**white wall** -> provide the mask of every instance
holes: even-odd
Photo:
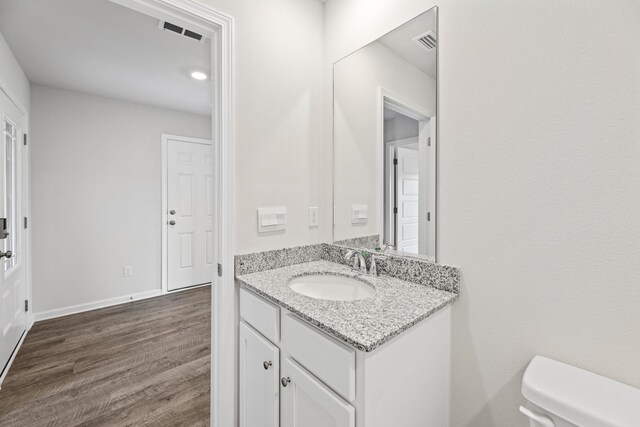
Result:
[[[419,125],[418,121],[405,116],[402,116],[384,121],[384,141],[387,142],[401,140],[409,138],[418,137],[419,133]]]
[[[319,242],[324,230],[331,230],[331,223],[325,217],[318,228],[308,227],[308,207],[321,205],[329,195],[323,193],[323,165],[331,161],[331,157],[325,158],[323,148],[323,75],[322,71],[323,49],[323,4],[316,0],[201,0],[205,3],[234,18],[235,63],[236,179],[236,227],[235,252],[238,254]],[[287,206],[287,227],[285,231],[265,234],[257,234],[257,207]]]
[[[640,142],[640,3],[629,0],[566,2],[547,0],[532,2],[440,0],[440,66],[439,261],[462,266],[462,298],[453,305],[453,397],[452,418],[454,426],[528,426],[516,409],[523,400],[520,394],[521,374],[534,354],[547,355],[640,387],[640,344],[637,327],[640,322],[640,232]],[[326,6],[326,41],[325,82],[329,81],[332,62],[436,4],[430,0],[329,0]],[[325,97],[331,99],[330,86],[325,84]],[[327,129],[332,129],[328,111]]]
[[[10,49],[1,33],[0,34],[0,85],[8,94],[11,98],[20,103],[22,107],[28,110],[30,101],[30,84],[24,72]]]
[[[379,106],[379,88],[384,88],[428,114],[435,114],[435,81],[430,77],[381,43],[373,43],[337,63],[334,69],[334,113],[336,118],[333,135],[335,139],[334,178],[335,227],[334,240],[341,240],[382,233],[382,185],[381,176],[383,144],[378,145]],[[352,204],[364,204],[368,206],[368,220],[366,224],[351,224]],[[404,72],[398,73],[398,68]]]
[[[161,280],[161,133],[210,138],[211,121],[209,117],[158,108],[43,86],[33,85],[31,89],[32,119],[31,123],[33,240],[33,291],[34,313],[40,313],[122,296],[160,290]],[[122,277],[125,264],[133,267],[134,277]]]

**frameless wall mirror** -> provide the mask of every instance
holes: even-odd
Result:
[[[348,246],[371,249],[391,246],[398,254],[418,256],[436,261],[437,119],[437,8],[433,8],[406,23],[334,64],[334,242]]]

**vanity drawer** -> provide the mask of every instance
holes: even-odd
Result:
[[[278,344],[280,337],[280,311],[279,307],[271,303],[251,292],[242,288],[240,290],[240,317],[258,331],[265,337],[274,343]]]
[[[347,400],[352,402],[355,398],[355,350],[352,349],[328,336],[322,332],[291,314],[282,315],[282,346],[290,355],[294,359],[319,379]]]

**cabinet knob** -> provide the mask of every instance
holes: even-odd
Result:
[[[282,377],[281,382],[281,383],[283,387],[287,387],[287,386],[291,381],[289,377]]]
[[[172,226],[176,224],[176,221],[174,220],[170,220],[169,223],[169,225],[173,225]]]
[[[270,361],[264,361],[263,364],[264,369],[267,370],[272,366],[272,362]]]

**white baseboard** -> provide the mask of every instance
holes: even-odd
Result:
[[[155,290],[131,294],[113,298],[101,300],[93,302],[75,305],[47,311],[36,313],[33,314],[34,321],[38,321],[50,319],[83,312],[111,306],[126,303],[137,301],[162,295],[161,289]]]

